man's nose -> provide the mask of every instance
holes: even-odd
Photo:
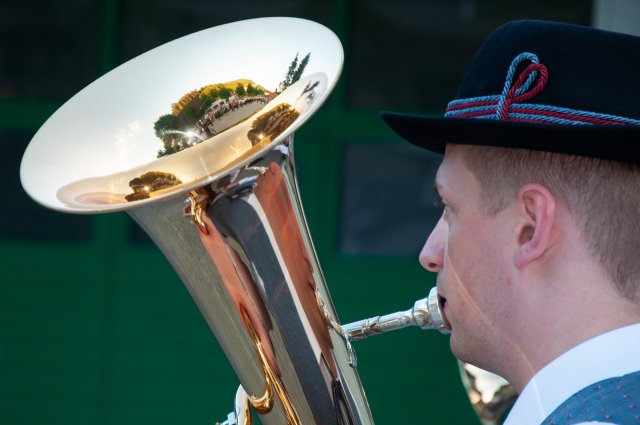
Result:
[[[419,257],[420,264],[426,269],[432,272],[438,272],[442,269],[444,261],[444,257],[446,238],[446,224],[441,217],[436,226],[431,233],[422,250]]]

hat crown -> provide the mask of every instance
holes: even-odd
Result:
[[[535,150],[591,157],[640,165],[640,77],[640,38],[622,34],[568,24],[529,20],[511,22],[497,29],[482,46],[472,61],[459,88],[456,99],[449,103],[444,117],[417,116],[387,112],[381,116],[398,134],[414,144],[442,154],[447,144],[466,144]]]

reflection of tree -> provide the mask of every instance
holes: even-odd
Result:
[[[310,52],[305,55],[305,56],[298,64],[298,53],[295,57],[291,63],[288,69],[284,79],[280,84],[279,91],[282,91],[296,82],[300,79],[309,61],[310,57]]]
[[[259,87],[254,87],[251,83],[250,81],[247,85],[246,93],[250,96],[256,96],[265,95],[265,91]]]
[[[315,80],[317,81],[313,82],[309,81],[307,85],[305,87],[300,95],[300,97],[305,96],[303,95],[307,94],[306,99],[309,103],[315,96],[316,94],[316,88],[320,85],[320,81]]]
[[[288,69],[282,84],[285,88],[291,85],[292,83],[292,79],[298,65],[298,54],[297,52],[295,57],[291,63]]]
[[[149,171],[131,180],[128,184],[134,192],[124,197],[128,201],[132,201],[149,198],[151,193],[160,190],[169,188],[183,183],[174,175],[170,173],[154,171]]]
[[[172,114],[162,115],[155,123],[154,126],[155,133],[157,137],[162,138],[165,131],[178,129],[180,125],[180,121],[178,117]]]
[[[183,109],[182,114],[181,114],[184,120],[188,122],[192,122],[196,121],[202,109],[203,108],[199,105],[195,105],[189,104]]]
[[[180,100],[172,105],[172,115],[179,115],[182,109],[191,103],[198,95],[198,91],[194,90],[182,96]]]
[[[307,53],[300,63],[296,70],[295,71],[292,77],[291,84],[295,83],[296,82],[301,78],[302,74],[308,63],[310,58],[310,53]]]
[[[183,124],[178,116],[171,114],[167,114],[161,116],[154,124],[155,135],[163,141],[163,149],[158,151],[158,157],[159,157],[180,151],[180,144],[181,140],[180,133],[182,133]]]
[[[250,80],[241,79],[224,83],[212,84],[190,92],[184,95],[175,103],[171,105],[171,114],[160,116],[154,125],[155,135],[162,140],[163,146],[158,152],[158,157],[178,152],[220,132],[229,127],[223,118],[228,112],[237,110],[250,103],[257,102],[266,103],[276,95],[267,91],[263,87],[256,85]],[[310,60],[309,52],[300,61],[298,53],[290,64],[283,80],[280,84],[276,93],[280,92],[299,80]],[[288,120],[294,114],[298,114],[294,109],[290,111],[280,110],[266,131],[254,129],[249,132],[251,140],[254,144],[261,133],[265,137],[275,137],[277,128]],[[312,90],[317,86],[309,83],[302,94]],[[265,127],[268,123],[260,123]]]
[[[312,83],[311,80],[305,87],[302,92],[301,95],[303,95],[314,90],[319,85],[320,81],[316,81]]]
[[[254,146],[264,140],[270,141],[274,139],[289,127],[295,120],[299,116],[299,112],[289,104],[283,103],[256,118],[252,124],[252,128],[247,134],[247,136]]]

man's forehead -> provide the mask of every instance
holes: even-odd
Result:
[[[445,152],[436,174],[434,185],[437,191],[445,190],[446,188],[469,179],[475,181],[475,177],[468,168],[463,159],[464,146],[448,144],[447,145]]]

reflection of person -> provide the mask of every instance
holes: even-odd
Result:
[[[269,334],[272,325],[270,319],[251,274],[237,252],[227,246],[222,235],[211,220],[206,214],[200,215],[208,232],[199,231],[198,234],[205,250],[220,274],[220,279],[224,285],[250,337],[255,333],[265,357],[275,375],[279,377],[281,373]]]
[[[429,237],[419,258],[425,268],[438,274],[437,283],[442,308],[451,329],[450,348],[458,358],[503,376],[521,393],[506,422],[510,424],[572,424],[593,421],[621,424],[640,423],[640,226],[636,225],[640,207],[640,38],[571,25],[534,21],[517,21],[499,28],[478,52],[443,119],[384,113],[383,118],[396,132],[416,145],[444,154],[435,183],[444,208],[443,215]]]
[[[256,196],[260,202],[278,243],[284,264],[306,317],[313,332],[308,337],[313,336],[320,349],[323,358],[333,379],[339,376],[332,351],[332,342],[325,322],[319,311],[316,296],[316,286],[311,259],[307,257],[307,252],[297,219],[288,193],[284,174],[278,165],[271,163],[268,168],[259,178],[255,191]]]

